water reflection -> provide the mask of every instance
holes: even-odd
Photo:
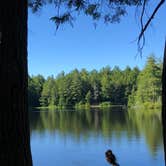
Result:
[[[160,112],[150,113],[150,111],[125,111],[120,109],[114,110],[93,110],[75,111],[71,110],[65,111],[43,111],[30,113],[31,124],[30,129],[31,127],[31,134],[34,132],[41,135],[47,132],[54,135],[56,132],[63,137],[73,137],[71,138],[78,142],[83,138],[86,142],[92,135],[96,137],[101,136],[107,141],[111,141],[113,137],[118,141],[122,140],[125,135],[128,141],[135,139],[140,142],[142,138],[144,138],[149,148],[149,150],[152,156],[155,157],[157,152],[158,148],[162,148],[162,136],[161,119]]]

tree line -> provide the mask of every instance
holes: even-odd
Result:
[[[131,68],[128,66],[122,71],[117,65],[112,69],[108,66],[104,67],[98,71],[96,70],[88,71],[85,69],[80,70],[75,69],[69,73],[65,74],[66,73],[62,72],[55,77],[54,76],[50,76],[45,79],[42,75],[32,76],[28,76],[28,92],[29,106],[33,106],[35,107],[39,106],[44,107],[54,106],[63,107],[75,107],[83,106],[88,107],[91,105],[109,106],[112,105],[121,105],[136,106],[140,105],[149,106],[161,106],[161,84],[162,62],[156,59],[155,56],[152,55],[148,57],[144,68],[141,70],[137,67]]]

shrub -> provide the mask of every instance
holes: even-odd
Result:
[[[107,108],[111,107],[111,102],[108,101],[106,102],[99,103],[101,104],[99,106],[103,108]]]

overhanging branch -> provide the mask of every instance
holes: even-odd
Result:
[[[144,16],[146,1],[148,0],[144,0],[143,7],[141,15],[141,31],[138,37],[138,44],[137,42],[140,53],[141,52],[145,42],[144,39],[144,34],[152,20],[161,6],[164,4],[165,0],[161,0],[158,4],[154,10],[152,14],[149,18],[145,25],[143,27],[142,21],[143,23],[143,14]],[[143,43],[141,47],[140,46],[140,42],[143,37]]]

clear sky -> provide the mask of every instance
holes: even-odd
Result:
[[[75,23],[73,28],[67,24],[64,25],[56,32],[54,23],[49,20],[50,17],[55,15],[54,10],[52,6],[47,6],[43,8],[40,12],[33,14],[29,10],[28,29],[28,60],[29,74],[34,75],[41,74],[46,77],[50,75],[56,75],[62,71],[66,71],[64,72],[67,73],[76,68],[79,69],[85,68],[88,70],[96,69],[98,70],[107,65],[108,65],[112,68],[116,65],[123,69],[128,65],[128,66],[132,67],[137,66],[141,69],[145,63],[146,57],[152,53],[161,59],[163,56],[164,43],[166,32],[166,5],[165,3],[156,16],[151,27],[150,27],[146,33],[146,44],[144,48],[142,58],[140,56],[136,56],[137,51],[137,47],[136,42],[133,42],[138,35],[140,29],[138,24],[139,20],[135,18],[135,10],[133,9],[129,10],[129,14],[122,18],[120,24],[115,24],[105,25],[99,22],[97,28],[94,28],[93,23],[89,17],[81,16],[77,19]]]

